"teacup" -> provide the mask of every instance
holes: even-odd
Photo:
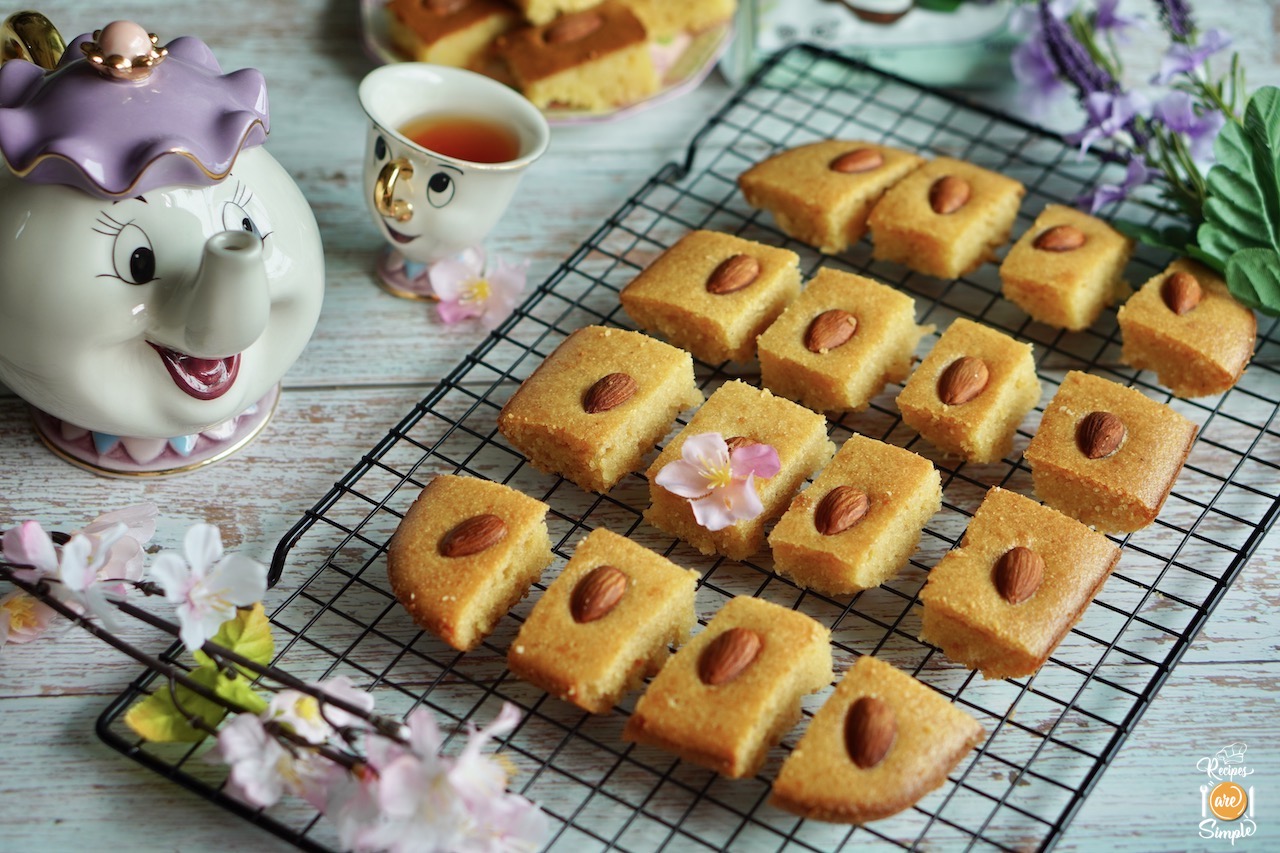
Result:
[[[475,72],[423,63],[396,63],[373,70],[360,82],[359,99],[371,123],[364,172],[365,195],[375,221],[390,250],[379,263],[380,283],[397,295],[421,299],[430,292],[425,280],[425,265],[477,249],[507,209],[525,170],[543,154],[549,142],[549,126],[540,111],[515,90]],[[476,162],[463,150],[435,151],[408,136],[411,126],[431,118],[490,123],[513,137],[514,157],[497,162]]]

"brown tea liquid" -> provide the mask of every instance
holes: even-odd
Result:
[[[400,133],[422,147],[439,154],[475,163],[501,163],[517,159],[521,147],[516,132],[500,122],[463,114],[442,113],[429,115],[412,120],[399,129]]]

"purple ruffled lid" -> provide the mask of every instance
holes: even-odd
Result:
[[[207,44],[194,37],[179,37],[167,45],[168,56],[142,81],[122,81],[105,78],[85,58],[80,46],[93,38],[84,34],[70,43],[57,68],[51,71],[17,58],[0,65],[0,152],[15,175],[32,182],[66,184],[103,198],[129,197],[170,185],[209,186],[225,179],[241,149],[262,144],[269,129],[268,106],[264,77],[256,69],[245,69],[224,75]]]

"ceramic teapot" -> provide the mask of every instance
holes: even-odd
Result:
[[[318,321],[324,286],[322,247],[314,215],[286,171],[261,147],[270,128],[263,75],[249,68],[224,75],[208,46],[196,38],[180,37],[163,47],[137,24],[117,21],[58,50],[62,41],[42,17],[14,19],[6,23],[0,79],[0,148],[7,168],[0,173],[0,380],[35,408],[40,435],[57,453],[103,474],[179,472],[223,457],[252,438],[273,412],[279,380],[299,356]],[[29,58],[60,56],[55,67],[43,67]]]

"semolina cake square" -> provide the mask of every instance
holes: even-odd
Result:
[[[1014,433],[1022,420],[1040,400],[1041,388],[1036,375],[1031,346],[981,324],[957,317],[917,368],[896,400],[904,422],[945,453],[982,463],[996,462],[1011,452]],[[983,378],[972,386],[978,392],[965,402],[948,403],[943,400],[951,378],[960,373],[964,358],[981,362],[978,371]]]
[[[856,140],[825,140],[786,150],[755,165],[740,175],[738,183],[749,205],[769,211],[783,232],[828,254],[837,254],[861,239],[866,230],[868,215],[885,191],[925,162],[921,156],[875,143]]]
[[[1255,313],[1235,300],[1223,279],[1206,266],[1188,259],[1177,259],[1161,273],[1149,280],[1117,313],[1122,336],[1122,362],[1136,368],[1155,371],[1159,382],[1181,397],[1197,397],[1222,393],[1236,385],[1251,359],[1256,341],[1257,327]]]
[[[498,431],[539,470],[562,475],[587,491],[608,491],[627,473],[642,469],[645,455],[668,433],[678,413],[702,403],[703,397],[696,384],[690,354],[636,332],[589,325],[570,334],[520,386],[498,415]]]
[[[537,25],[545,24],[551,21],[559,15],[588,9],[597,4],[600,0],[509,0],[524,16],[531,23]]]
[[[1048,505],[1103,532],[1133,532],[1153,522],[1169,494],[1190,451],[1197,431],[1196,425],[1166,405],[1146,397],[1136,389],[1078,371],[1069,371],[1044,413],[1038,430],[1023,456],[1031,467],[1035,494]]]
[[[523,597],[553,559],[545,518],[549,506],[500,483],[453,475],[438,475],[427,483],[398,526],[388,548],[388,576],[393,593],[418,624],[458,650],[467,650],[479,644],[508,610]]]
[[[1079,331],[1091,326],[1106,307],[1127,297],[1131,292],[1122,275],[1133,249],[1133,242],[1100,219],[1066,206],[1050,203],[1011,249],[999,268],[1003,295],[1038,321],[1057,328]]]
[[[757,598],[738,596],[728,601],[702,631],[676,653],[641,696],[621,735],[625,741],[654,745],[733,779],[757,774],[769,750],[800,720],[802,696],[824,689],[832,678],[832,658],[828,630],[807,615]]]
[[[832,696],[819,709],[799,743],[783,765],[772,789],[771,804],[803,817],[831,822],[858,824],[884,818],[904,810],[939,786],[986,734],[978,721],[948,701],[947,697],[897,669],[870,656],[862,656],[844,675]],[[879,749],[872,743],[872,729],[879,730]]]
[[[598,527],[576,546],[573,556],[536,603],[508,652],[508,665],[514,675],[592,713],[605,714],[629,691],[641,685],[643,677],[657,674],[670,656],[669,645],[679,646],[688,639],[695,620],[694,598],[698,573],[679,566],[623,536]]]
[[[857,434],[850,437],[810,487],[798,494],[768,537],[776,569],[802,586],[830,595],[842,595],[878,586],[898,572],[918,547],[925,524],[941,507],[941,478],[933,464],[911,451]]]
[[[960,543],[933,568],[920,595],[923,607],[921,639],[941,648],[948,657],[993,679],[1029,676],[1039,669],[1082,615],[1120,559],[1120,550],[1103,535],[1055,510],[1014,492],[992,487],[975,514]],[[1019,560],[1028,568],[1010,568],[1016,549],[1025,549]],[[1028,580],[1011,581],[1009,572],[1026,574]]]
[[[704,554],[717,553],[738,560],[749,558],[764,544],[764,524],[780,515],[803,481],[832,457],[835,447],[827,438],[825,418],[792,402],[738,380],[724,383],[693,416],[686,427],[668,443],[646,474],[650,482],[651,503],[644,516],[650,524],[690,544]],[[653,482],[664,466],[681,458],[681,447],[689,437],[705,433],[718,433],[725,439],[744,439],[773,446],[782,465],[779,473],[767,479],[755,478],[754,485],[764,509],[755,519],[743,520],[715,532],[697,524],[690,502]]]
[[[900,263],[918,272],[944,279],[955,278],[975,270],[984,262],[996,259],[995,251],[1007,241],[1026,190],[1020,182],[964,161],[940,157],[915,170],[885,192],[868,217],[875,259]]]
[[[655,260],[621,291],[622,306],[641,328],[660,334],[706,363],[718,364],[727,360],[749,362],[755,355],[756,339],[800,292],[799,257],[793,252],[722,233],[702,230],[688,233]]]
[[[539,108],[568,107],[591,111],[602,111],[636,102],[658,91],[660,83],[652,62],[644,26],[634,14],[617,0],[607,0],[597,6],[567,14],[544,25],[521,29],[501,36],[494,44],[495,55],[506,65],[517,85],[526,97]]]
[[[889,382],[902,382],[909,375],[916,347],[923,335],[933,329],[915,324],[915,301],[905,293],[855,274],[822,268],[777,320],[757,340],[762,384],[773,392],[820,412],[862,411]]]
[[[641,20],[652,39],[669,40],[683,33],[697,33],[731,20],[737,8],[737,0],[699,0],[695,2],[678,2],[674,0],[622,0]]]
[[[440,9],[422,0],[391,0],[387,7],[390,17],[389,35],[392,43],[397,49],[413,60],[446,66],[467,67],[481,55],[498,36],[512,29],[520,23],[519,18],[509,6],[499,0],[461,0],[455,5]]]

